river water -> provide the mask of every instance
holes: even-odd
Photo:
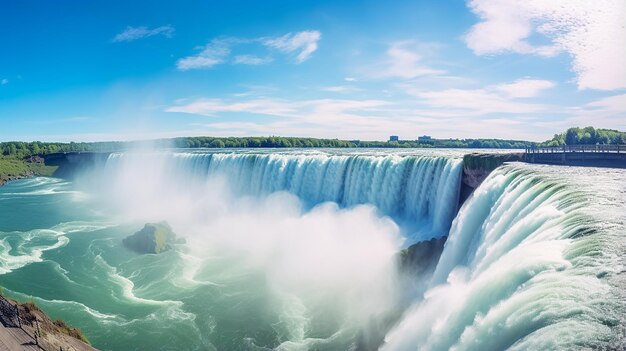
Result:
[[[175,151],[113,154],[103,164],[71,181],[49,178],[23,179],[0,187],[0,284],[8,296],[37,302],[50,315],[80,327],[95,347],[105,350],[310,350],[339,350],[363,348],[443,350],[619,348],[624,342],[624,272],[626,193],[625,170],[509,164],[495,170],[459,211],[458,200],[463,150],[317,150],[196,152]],[[185,242],[160,255],[139,255],[123,247],[122,239],[140,229],[144,223],[166,220]],[[412,243],[450,235],[432,276],[406,277],[397,268],[397,252]]]

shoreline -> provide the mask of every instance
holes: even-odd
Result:
[[[45,158],[39,155],[22,158],[0,156],[0,187],[11,181],[22,179],[31,178],[37,176],[53,176],[57,170],[57,166],[46,164]]]

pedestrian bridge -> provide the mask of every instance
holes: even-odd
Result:
[[[626,145],[565,145],[556,147],[538,147],[526,148],[523,161],[531,163],[597,167],[626,168]]]

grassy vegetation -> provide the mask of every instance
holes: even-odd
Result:
[[[493,170],[501,165],[505,162],[509,162],[520,161],[523,159],[523,154],[519,153],[513,153],[509,154],[473,154],[465,155],[463,164],[466,169],[477,169],[482,170],[489,171]]]
[[[51,176],[59,166],[48,166],[40,162],[31,162],[31,160],[13,156],[0,156],[0,184],[4,184],[5,182],[10,180],[32,176]]]
[[[28,301],[19,305],[22,307],[21,314],[22,319],[32,324],[37,318],[42,326],[43,331],[48,332],[55,332],[64,334],[82,341],[85,343],[90,344],[90,343],[80,329],[71,327],[62,320],[58,320],[50,321],[44,311],[32,301]],[[45,316],[47,320],[42,320],[41,316]],[[38,314],[41,317],[37,317]]]
[[[71,327],[66,324],[63,320],[58,320],[58,319],[53,321],[53,324],[57,327],[59,331],[65,334],[82,341],[83,342],[87,344],[90,344],[89,340],[85,336],[80,329]]]

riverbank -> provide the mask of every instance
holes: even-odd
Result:
[[[50,176],[67,179],[73,178],[77,174],[86,169],[90,169],[99,160],[104,160],[109,156],[109,152],[70,152],[68,153],[55,153],[31,156],[22,158],[11,156],[0,156],[0,186],[4,185],[8,182],[14,180],[39,176]]]
[[[43,157],[38,156],[34,156],[23,158],[0,156],[0,187],[9,181],[36,176],[52,176],[56,171],[59,166],[47,165]]]

